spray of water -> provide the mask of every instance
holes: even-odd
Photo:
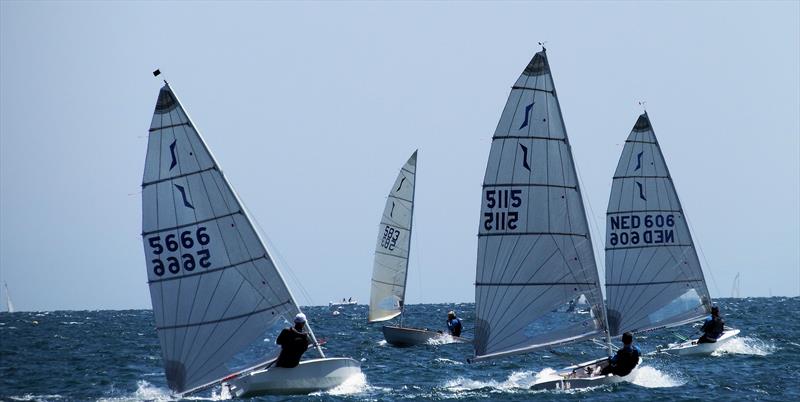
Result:
[[[685,384],[685,381],[675,376],[650,366],[639,366],[631,375],[630,382],[637,385],[648,388],[655,388],[676,387]]]
[[[771,354],[777,350],[777,347],[773,344],[755,338],[747,337],[736,337],[725,343],[712,353],[712,356],[720,356],[726,354],[738,354],[745,355],[766,356]]]

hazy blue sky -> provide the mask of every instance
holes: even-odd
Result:
[[[408,302],[473,301],[480,189],[492,135],[512,84],[544,39],[577,164],[594,220],[603,232],[611,180],[624,141],[641,110],[636,101],[644,100],[700,247],[709,261],[704,266],[712,296],[729,296],[734,275],[741,271],[743,296],[800,295],[800,6],[798,2],[432,3],[279,3],[25,2],[1,1],[0,10],[0,272],[20,310],[150,308],[142,244],[140,187],[149,124],[161,82],[150,74],[157,66],[171,83],[238,192],[291,270],[311,297],[305,297],[294,280],[288,281],[302,304],[321,304],[345,296],[367,301],[377,227],[387,193],[399,169],[415,148],[420,148]]]

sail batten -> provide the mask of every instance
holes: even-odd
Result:
[[[246,210],[169,85],[165,85],[160,91],[150,128],[147,153],[142,183],[142,237],[153,310],[169,387],[174,391],[182,392],[216,382],[237,370],[263,360],[265,351],[276,348],[262,339],[277,337],[277,331],[300,310],[272,257]]]
[[[625,143],[613,180],[607,213],[606,256],[606,287],[608,299],[609,330],[614,337],[626,331],[641,332],[685,323],[702,316],[710,310],[710,298],[695,247],[671,176],[648,116],[645,112],[637,120]]]
[[[476,360],[523,353],[558,344],[578,341],[605,332],[605,315],[592,244],[570,146],[545,51],[535,54],[512,88],[493,137],[482,189],[475,288],[476,292],[476,334],[474,343]],[[582,315],[567,313],[564,306],[584,296],[588,302],[592,314]]]
[[[416,176],[417,150],[415,151],[400,170],[388,196],[379,226],[373,266],[368,322],[375,322],[386,321],[400,315],[404,306],[410,248],[410,240],[413,222],[413,209],[415,192]]]

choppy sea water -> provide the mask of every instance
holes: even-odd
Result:
[[[367,325],[366,320],[367,308],[363,305],[342,307],[336,316],[329,307],[304,307],[318,337],[327,339],[325,349],[328,356],[349,356],[361,361],[364,375],[334,390],[304,396],[259,398],[265,400],[361,401],[366,400],[482,400],[505,401],[552,400],[651,400],[800,400],[800,298],[774,298],[717,299],[728,324],[742,330],[740,337],[710,357],[675,357],[659,354],[647,356],[633,382],[582,390],[558,391],[531,391],[527,388],[537,379],[567,365],[604,356],[604,349],[590,342],[482,363],[469,364],[464,361],[473,353],[470,345],[440,343],[409,348],[395,348],[385,343],[379,325]],[[174,400],[166,386],[152,314],[148,309],[122,311],[75,311],[0,313],[0,400],[33,401],[101,400],[115,401]],[[407,306],[405,325],[441,329],[447,310],[456,309],[465,321],[465,336],[471,336],[474,305],[423,304]],[[655,351],[656,346],[677,341],[671,332],[664,331],[636,338],[644,353]],[[189,399],[220,399],[218,395],[207,393]],[[684,327],[678,330],[683,335],[691,335],[692,329]]]

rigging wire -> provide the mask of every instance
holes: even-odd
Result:
[[[306,300],[307,305],[311,306],[316,305],[310,294],[305,288],[287,261],[274,246],[274,243],[263,228],[257,218],[256,219],[252,214],[251,217],[265,241],[269,254],[278,260],[280,268],[276,267],[282,271],[288,273],[295,285],[293,288],[299,289],[302,297]]]

